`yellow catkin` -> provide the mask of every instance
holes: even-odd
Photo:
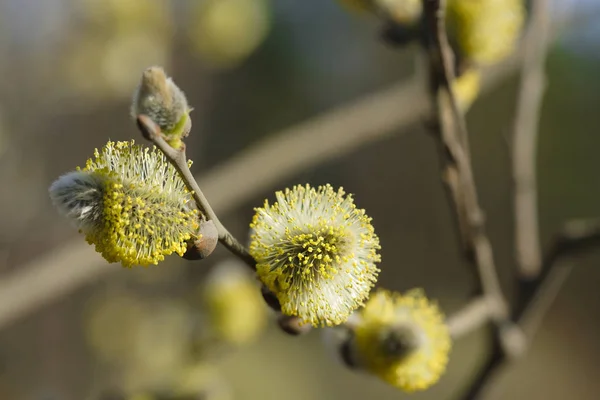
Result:
[[[351,312],[363,304],[376,280],[379,271],[375,264],[380,261],[379,250],[379,240],[365,211],[356,207],[351,195],[346,195],[342,188],[336,191],[330,185],[320,186],[316,189],[307,185],[294,187],[276,193],[276,202],[270,205],[267,200],[262,208],[258,208],[251,224],[252,231],[251,235],[250,252],[257,262],[257,273],[262,282],[277,296],[284,314],[297,316],[314,326],[333,326],[344,322]]]
[[[183,256],[187,248],[186,242],[195,237],[198,229],[198,211],[190,206],[191,195],[175,169],[157,149],[148,149],[131,142],[108,142],[100,151],[96,150],[93,158],[89,159],[84,168],[61,177],[50,187],[50,196],[60,212],[73,220],[84,234],[87,241],[109,262],[119,262],[124,266],[157,264],[173,252]]]
[[[446,369],[451,343],[449,332],[438,306],[427,299],[422,290],[414,289],[402,295],[384,290],[377,291],[360,312],[354,338],[358,359],[367,370],[392,385],[408,392],[412,392],[425,389],[436,383]],[[385,341],[386,335],[392,330],[404,330],[415,338],[414,348],[402,354],[392,353]]]

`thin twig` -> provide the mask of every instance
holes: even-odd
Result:
[[[487,296],[480,296],[474,298],[460,309],[456,312],[447,318],[446,323],[450,332],[451,336],[455,339],[462,337],[469,333],[477,330],[487,324],[492,320],[492,315],[496,313],[502,312],[502,305],[497,303],[496,300]]]
[[[191,191],[196,204],[201,213],[215,224],[218,232],[219,240],[225,247],[252,269],[256,271],[256,261],[247,250],[225,227],[220,221],[199,186],[195,178],[190,171],[184,145],[179,149],[172,148],[164,138],[158,125],[152,119],[145,115],[138,115],[136,121],[143,136],[154,144],[165,156],[178,172],[189,190]],[[269,296],[270,301],[267,301],[268,290],[263,286],[262,288],[266,303],[278,314],[279,325],[284,332],[293,335],[305,334],[312,329],[310,325],[302,323],[301,319],[295,316],[286,316],[281,313],[281,308],[275,296]]]
[[[518,299],[520,304],[515,307],[513,318],[520,324],[530,341],[537,332],[545,315],[571,272],[577,256],[590,250],[600,248],[600,220],[578,220],[567,223],[543,258],[539,278],[535,286],[531,288]]]
[[[600,246],[600,220],[577,220],[568,222],[558,235],[554,239],[551,245],[544,255],[541,270],[537,279],[529,282],[528,286],[522,286],[515,306],[513,312],[513,319],[522,322],[527,319],[526,315],[532,313],[527,307],[538,297],[540,292],[547,290],[544,288],[557,265],[563,265],[569,269],[569,262],[561,263],[564,258],[571,258]]]
[[[510,330],[510,327],[505,327],[505,335],[513,345],[525,347],[520,352],[524,352],[526,346],[532,341],[551,305],[572,269],[573,261],[567,260],[587,251],[600,247],[600,220],[569,222],[561,232],[557,234],[552,245],[545,253],[539,278],[531,286],[524,297],[521,297],[512,313],[512,319],[520,327],[519,331]],[[484,398],[490,388],[494,384],[495,378],[504,367],[510,365],[503,349],[496,340],[492,340],[491,349],[483,365],[465,391],[456,399],[467,400]],[[475,321],[479,322],[489,315],[489,309],[479,304],[479,299],[474,299],[472,304],[448,318],[448,322],[455,325],[471,323]],[[455,330],[457,338],[467,331],[458,326]],[[470,307],[472,312],[468,315],[461,315]],[[460,321],[465,317],[470,320]]]
[[[523,78],[526,83],[520,98],[520,106],[515,133],[515,163],[514,167],[516,188],[515,204],[518,260],[521,271],[532,271],[539,263],[539,246],[537,212],[537,199],[535,189],[535,157],[537,122],[540,102],[543,94],[543,66],[545,55],[546,37],[540,47],[532,41],[536,38],[532,35],[529,42],[525,46],[526,52]],[[467,218],[474,232],[471,244],[475,253],[475,260],[478,267],[481,288],[484,295],[505,301],[496,274],[491,245],[484,231],[483,218],[478,228],[473,217],[484,216],[478,208],[475,185],[464,185],[473,180],[472,173],[467,164],[461,165],[460,153],[454,151],[442,132],[442,137],[459,170],[458,175],[463,177],[463,192]],[[519,327],[512,324],[507,313],[497,315],[489,315],[496,324],[490,332],[491,350],[485,363],[461,399],[476,399],[484,395],[491,382],[491,378],[506,361],[523,352],[526,345],[523,332]],[[455,109],[449,71],[452,64],[447,54],[451,52],[447,42],[446,33],[443,21],[444,0],[425,0],[425,9],[429,16],[431,32],[435,32],[433,50],[438,52],[444,73],[439,74],[441,83],[446,88],[449,95],[454,117],[454,128],[460,131],[464,129],[461,116]],[[545,3],[539,2],[535,11],[543,13]],[[452,129],[444,126],[444,117],[441,113],[442,128],[452,133]],[[542,23],[543,15],[533,22]],[[543,45],[545,49],[527,53],[533,49],[541,49]],[[527,82],[534,75],[537,81]],[[465,169],[460,173],[461,166]],[[537,92],[530,91],[537,88]],[[545,30],[541,33],[547,35]],[[432,62],[434,69],[436,64]]]
[[[475,400],[484,398],[489,390],[490,384],[490,377],[495,375],[501,365],[503,365],[503,352],[497,341],[494,340],[490,345],[491,349],[482,366],[478,369],[476,374],[463,393],[461,393],[455,398],[458,400]],[[493,337],[493,333],[489,335]]]
[[[502,311],[491,314],[497,324],[505,324],[508,317],[508,309],[498,279],[491,244],[485,231],[484,214],[480,207],[470,158],[460,139],[468,137],[465,120],[457,105],[452,89],[452,51],[448,43],[444,22],[445,0],[424,0],[424,7],[432,42],[430,58],[433,96],[437,106],[437,127],[440,131],[438,138],[444,148],[443,155],[443,175],[451,193],[451,197],[462,231],[466,236],[463,241],[473,253],[478,277],[478,285],[481,293],[500,305]]]
[[[469,154],[469,142],[468,131],[463,113],[460,108],[454,89],[453,83],[456,77],[454,54],[450,45],[446,32],[446,0],[425,0],[426,15],[428,19],[429,28],[433,34],[431,38],[434,42],[430,50],[433,51],[432,57],[435,65],[441,67],[433,77],[436,81],[433,88],[438,89],[442,85],[447,92],[449,104],[456,130],[464,152]]]
[[[514,186],[514,237],[519,279],[534,279],[541,271],[541,254],[539,232],[537,188],[537,148],[538,128],[542,102],[546,86],[545,73],[545,65],[550,37],[550,8],[548,0],[534,0],[532,4],[530,25],[532,33],[524,43],[525,52],[523,58],[520,89],[518,94],[512,151]]]
[[[191,191],[197,207],[206,219],[213,221],[217,229],[219,240],[226,248],[243,261],[252,269],[256,269],[256,262],[246,249],[222,224],[203,193],[189,168],[184,144],[181,149],[175,149],[169,145],[163,137],[159,126],[147,116],[140,114],[137,118],[137,124],[143,135],[155,145],[165,156],[178,172],[189,190]]]
[[[522,349],[520,329],[510,321],[508,307],[498,279],[491,243],[485,231],[485,219],[479,203],[470,157],[467,149],[468,137],[464,116],[459,110],[452,86],[454,77],[452,51],[448,43],[444,20],[445,0],[424,0],[424,8],[428,31],[431,36],[429,45],[432,95],[437,106],[437,127],[440,131],[438,136],[444,151],[442,152],[443,174],[450,193],[449,197],[455,208],[463,244],[468,253],[472,253],[477,272],[479,294],[484,297],[483,304],[473,304],[471,310],[475,309],[476,313],[471,312],[471,321],[484,322],[485,318],[474,319],[473,315],[486,314],[493,325],[490,329],[490,338],[492,349],[485,364],[479,371],[463,398],[475,399],[487,384],[489,374],[497,368],[505,357],[514,355]],[[453,317],[450,321],[454,330],[454,336],[465,332]],[[492,304],[499,309],[492,309]],[[477,326],[473,323],[469,328]]]
[[[530,343],[533,340],[541,325],[544,319],[563,286],[573,269],[573,264],[566,261],[564,266],[557,265],[556,267],[551,268],[551,271],[537,290],[535,295],[524,310],[522,315],[518,322]]]

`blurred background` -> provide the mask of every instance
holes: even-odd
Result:
[[[83,243],[83,238],[51,207],[46,188],[60,175],[80,165],[108,140],[142,140],[129,116],[129,101],[143,68],[161,64],[186,93],[193,108],[193,131],[187,142],[194,173],[204,174],[279,130],[414,77],[417,48],[391,49],[379,40],[376,20],[349,13],[333,1],[311,0],[226,0],[0,0],[0,283],[68,243]],[[13,317],[0,329],[0,400],[91,400],[108,391],[141,387],[182,369],[187,352],[177,347],[208,320],[198,295],[217,265],[230,259],[221,247],[205,262],[186,262],[173,256],[157,267],[128,270],[109,264],[74,290],[64,290],[32,311]],[[222,218],[238,238],[245,238],[253,209],[278,189],[298,183],[342,185],[372,217],[383,248],[379,286],[401,291],[420,286],[450,314],[467,301],[474,283],[459,254],[450,211],[440,182],[435,145],[419,119],[408,128],[362,146],[359,150],[298,172],[245,201]],[[540,127],[539,180],[542,239],[545,245],[566,219],[600,217],[600,157],[600,23],[600,4],[595,0],[556,0],[555,17],[570,13],[589,16],[561,27],[547,62],[549,83]],[[226,349],[215,345],[198,372],[220,399],[393,399],[410,397],[376,379],[345,369],[324,348],[318,330],[300,338],[285,336],[271,320],[261,332]],[[581,259],[545,320],[526,357],[498,382],[504,399],[599,399],[600,349],[599,251]],[[515,74],[475,102],[468,115],[476,177],[503,283],[510,294],[513,269],[511,189],[509,144],[518,79]],[[419,399],[448,399],[466,385],[485,357],[485,335],[479,331],[455,343],[447,373],[431,390],[409,396]],[[90,261],[84,258],[70,266],[73,270]],[[137,362],[123,362],[130,354]],[[244,179],[253,180],[251,168]],[[26,288],[17,295],[29,296]]]

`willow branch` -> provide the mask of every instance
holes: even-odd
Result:
[[[429,49],[432,85],[431,85],[437,108],[437,127],[440,131],[438,137],[444,151],[442,152],[443,176],[451,194],[450,198],[456,213],[462,233],[467,236],[463,239],[468,251],[472,251],[475,264],[477,268],[478,284],[481,293],[490,298],[500,305],[501,310],[493,315],[493,320],[499,324],[504,324],[508,317],[508,309],[497,276],[492,247],[485,231],[484,213],[480,207],[470,157],[463,144],[468,138],[464,116],[458,107],[452,88],[453,76],[452,51],[448,43],[444,20],[445,1],[441,0],[424,0],[424,8],[432,43]]]
[[[432,79],[434,80],[432,89],[439,89],[441,85],[449,96],[445,99],[448,103],[448,108],[452,115],[454,127],[463,151],[469,155],[469,142],[468,131],[465,120],[454,91],[453,83],[456,79],[455,62],[455,58],[446,33],[445,19],[446,7],[446,0],[425,0],[425,9],[428,26],[433,44],[430,55],[432,64],[434,66]]]
[[[532,33],[525,42],[521,76],[521,84],[517,100],[517,108],[515,120],[512,153],[514,188],[514,236],[518,274],[521,279],[529,279],[534,278],[540,273],[541,265],[541,255],[539,233],[537,189],[537,148],[538,128],[542,102],[546,84],[544,71],[550,37],[550,12],[548,0],[534,0],[532,4],[530,25]]]
[[[247,264],[251,269],[256,269],[256,262],[246,249],[226,228],[220,221],[198,184],[189,167],[184,145],[179,149],[175,149],[169,145],[163,137],[159,126],[147,116],[140,114],[137,118],[137,124],[144,137],[152,142],[165,156],[178,172],[190,192],[191,192],[196,205],[205,218],[213,221],[217,229],[219,240],[228,250]]]
[[[477,274],[477,289],[483,299],[481,303],[473,303],[465,310],[471,312],[467,321],[482,323],[489,321],[493,323],[490,332],[492,350],[487,362],[479,371],[463,398],[468,399],[475,398],[487,382],[489,374],[494,371],[502,358],[516,354],[524,346],[519,346],[521,336],[520,329],[510,322],[508,307],[499,283],[491,243],[485,231],[484,215],[479,203],[470,157],[467,148],[468,136],[464,116],[459,110],[452,86],[454,77],[452,51],[449,45],[445,25],[445,0],[424,0],[424,8],[427,27],[430,36],[428,45],[432,96],[437,106],[437,137],[443,149],[442,154],[443,173],[451,202],[455,209],[463,244],[468,255],[472,255]],[[456,317],[450,319],[452,336],[467,333],[464,320]],[[479,324],[472,324],[466,328],[475,328]]]

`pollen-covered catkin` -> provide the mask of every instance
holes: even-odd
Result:
[[[375,282],[379,271],[375,264],[380,261],[379,251],[379,240],[365,211],[357,208],[351,195],[347,195],[341,188],[336,191],[329,185],[313,188],[308,185],[276,192],[276,202],[270,205],[267,200],[263,207],[258,208],[251,224],[251,235],[250,252],[257,262],[257,273],[260,279],[279,300],[283,314],[298,317],[314,326],[333,326],[344,322],[351,312],[363,304]]]
[[[51,199],[61,214],[71,219],[85,236],[86,240],[109,262],[119,262],[124,266],[157,264],[173,252],[183,256],[187,248],[187,241],[197,236],[199,213],[191,204],[191,196],[182,179],[160,151],[143,147],[130,142],[108,142],[100,151],[96,150],[93,159],[88,159],[85,168],[66,174],[54,182],[49,189]]]
[[[361,367],[392,385],[409,392],[426,389],[435,383],[445,371],[451,346],[451,340],[443,315],[436,304],[429,301],[421,289],[414,289],[402,295],[384,290],[377,291],[369,300],[364,308],[359,311],[356,319],[352,346],[358,363]]]

